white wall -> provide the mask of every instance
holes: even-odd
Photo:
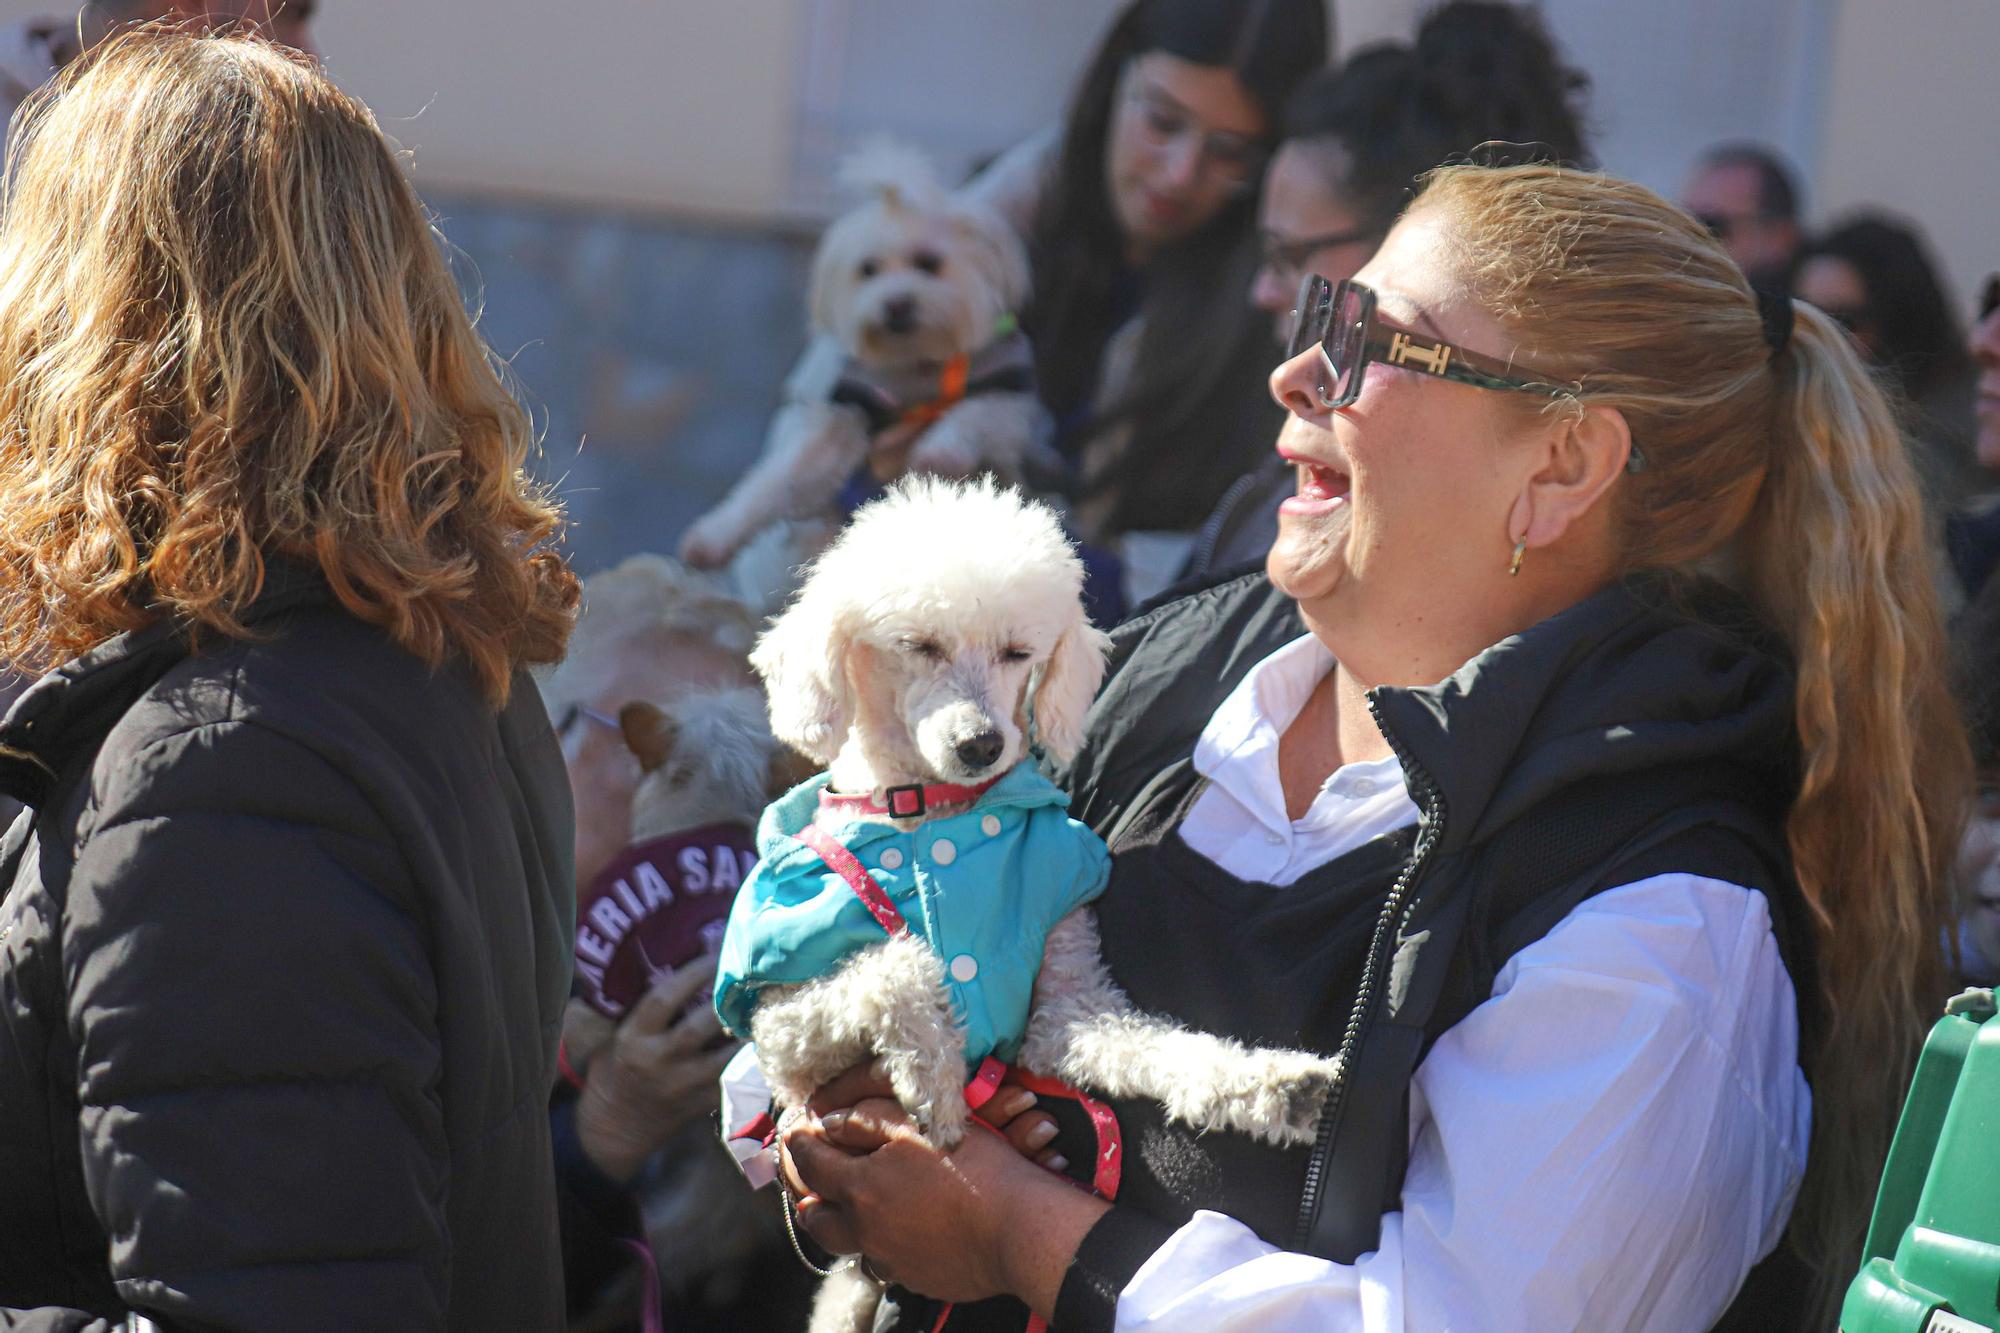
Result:
[[[328,67],[340,82],[372,105],[394,135],[414,151],[419,184],[480,188],[707,213],[766,215],[786,197],[799,22],[797,0],[603,0],[559,5],[537,0],[324,0],[316,34]]]
[[[1965,315],[1985,277],[2000,268],[2000,110],[1995,109],[1996,57],[2000,55],[2000,5],[1991,0],[1842,0],[1834,32],[1820,142],[1808,203],[1814,222],[1825,222],[1856,206],[1885,206],[1921,223]]]
[[[926,122],[912,107],[932,99],[949,109],[928,115],[942,150],[978,148],[982,107],[995,142],[1059,113],[1062,91],[1112,0],[347,0],[322,0],[318,39],[332,73],[371,104],[414,156],[420,184],[772,221],[790,215],[824,169],[826,146],[875,116]],[[1801,159],[1815,222],[1863,204],[1887,205],[1919,220],[1932,237],[1953,288],[1967,296],[2000,262],[2000,172],[1989,105],[2000,38],[2000,3],[1990,0],[1698,0],[1540,0],[1560,41],[1596,81],[1592,97],[1607,166],[1670,190],[1695,149],[1734,133],[1772,139]],[[1334,0],[1341,49],[1408,34],[1431,0]],[[908,97],[879,89],[885,23],[903,48],[923,36],[949,58],[907,61]],[[67,0],[0,0],[0,21],[58,10]]]
[[[804,0],[321,0],[314,36],[330,72],[347,88],[363,98],[414,157],[419,184],[697,213],[765,217],[782,210],[789,186]],[[0,0],[0,23],[73,10],[74,0]]]

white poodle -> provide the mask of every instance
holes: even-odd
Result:
[[[751,658],[767,685],[774,734],[830,768],[768,808],[758,834],[762,860],[733,907],[716,989],[725,1024],[750,1036],[779,1103],[798,1107],[834,1075],[879,1054],[899,1097],[927,1136],[948,1147],[965,1132],[967,1072],[989,1054],[1102,1096],[1157,1099],[1172,1117],[1201,1129],[1240,1132],[1278,1145],[1310,1142],[1338,1061],[1308,1052],[1250,1048],[1135,1012],[1103,967],[1090,900],[1103,890],[1109,855],[1030,759],[1030,734],[1056,759],[1074,753],[1103,670],[1104,637],[1088,624],[1080,600],[1082,569],[1051,511],[987,481],[964,484],[912,477],[866,508],[815,564],[795,603],[764,634]],[[846,1268],[843,1291],[824,1294],[854,1307],[858,1277]],[[886,900],[906,925],[894,929],[864,894]]]
[[[812,264],[810,307],[814,341],[786,388],[786,402],[773,418],[762,454],[725,498],[691,527],[679,548],[682,559],[699,568],[720,568],[761,532],[785,521],[811,518],[831,511],[841,487],[881,443],[876,461],[892,475],[903,468],[952,476],[988,471],[1016,479],[1027,455],[1045,446],[1049,419],[1033,392],[1031,349],[1013,321],[1028,292],[1028,267],[1020,241],[1004,221],[981,204],[943,190],[920,154],[879,144],[847,162],[842,178],[868,200],[827,229]]]

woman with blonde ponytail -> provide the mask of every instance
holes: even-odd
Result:
[[[1265,572],[1170,600],[1124,626],[1070,784],[1077,810],[1114,848],[1114,878],[1097,908],[1109,969],[1135,1003],[1253,1044],[1308,1045],[1342,1058],[1310,1144],[1182,1134],[1150,1103],[1113,1100],[1126,1144],[1115,1202],[1070,1190],[987,1134],[939,1161],[862,1071],[822,1091],[820,1120],[791,1127],[786,1159],[813,1233],[899,1284],[900,1309],[1009,1293],[1067,1330],[1825,1329],[1851,1273],[1907,1073],[1942,990],[1947,867],[1969,792],[1967,753],[1949,705],[1916,483],[1884,400],[1833,321],[1806,306],[1763,304],[1706,231],[1646,189],[1594,173],[1530,166],[1441,169],[1354,280],[1305,283],[1290,356],[1271,379],[1290,416],[1276,447],[1298,472]],[[1018,1149],[1080,1161],[1072,1129],[1031,1110],[999,1121]]]

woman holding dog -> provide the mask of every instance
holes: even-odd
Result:
[[[1525,166],[1442,169],[1351,284],[1312,284],[1272,391],[1290,412],[1277,446],[1298,474],[1266,570],[1169,603],[1120,629],[1082,754],[1065,775],[1078,813],[1112,845],[1114,877],[1098,908],[1110,970],[1137,1006],[1249,1041],[1338,1052],[1347,1068],[1310,1151],[1181,1133],[1146,1104],[1117,1103],[1127,1149],[1116,1203],[1088,1196],[1037,1165],[1048,1123],[1020,1097],[999,1100],[1006,1137],[974,1133],[946,1159],[927,1147],[864,1070],[836,1080],[786,1142],[813,1234],[895,1282],[911,1327],[945,1301],[1012,1296],[1062,1329],[1823,1328],[1854,1264],[1908,1068],[1944,980],[1940,949],[1969,764],[1948,697],[1916,484],[1890,409],[1836,323],[1807,305],[1761,304],[1707,232],[1645,189],[1585,172]]]
[[[572,812],[562,757],[526,667],[562,656],[577,586],[553,545],[561,514],[522,474],[533,431],[473,328],[424,210],[369,112],[298,55],[258,39],[140,31],[97,48],[22,112],[0,245],[0,647],[10,667],[44,669],[0,729],[0,783],[30,806],[0,853],[0,1325],[41,1329],[547,1329],[561,1327],[563,1289],[546,1106],[571,968]]]

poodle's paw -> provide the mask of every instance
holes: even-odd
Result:
[[[962,1089],[956,1086],[932,1088],[904,1082],[892,1076],[891,1082],[919,1131],[926,1140],[938,1148],[947,1151],[957,1146],[964,1136],[969,1115]]]
[[[1271,1140],[1279,1145],[1312,1143],[1316,1137],[1328,1098],[1339,1077],[1340,1067],[1338,1060],[1315,1060],[1311,1065],[1276,1080],[1272,1088],[1280,1103],[1277,1115],[1279,1130]]]
[[[1176,1087],[1163,1102],[1170,1117],[1203,1131],[1220,1130],[1238,1132],[1278,1147],[1312,1143],[1329,1094],[1339,1077],[1340,1061],[1299,1051],[1261,1049],[1244,1052],[1234,1067],[1215,1071],[1215,1077]]]
[[[982,454],[961,432],[951,429],[948,423],[941,423],[924,434],[910,452],[908,470],[957,479],[969,477],[982,469]]]
[[[1256,1087],[1233,1108],[1240,1122],[1236,1127],[1277,1147],[1313,1142],[1329,1095],[1340,1076],[1340,1060],[1297,1051],[1257,1051],[1265,1067]]]
[[[822,1282],[813,1303],[808,1333],[866,1333],[874,1327],[883,1288],[867,1278],[856,1262],[838,1264]]]

